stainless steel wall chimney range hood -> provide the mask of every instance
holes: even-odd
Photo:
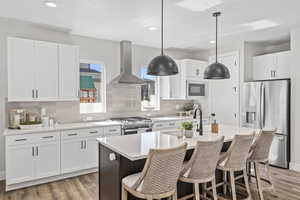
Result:
[[[130,41],[121,41],[120,44],[120,59],[121,71],[120,75],[119,75],[110,82],[113,84],[125,84],[138,85],[142,85],[146,83],[145,81],[132,74],[132,42]]]

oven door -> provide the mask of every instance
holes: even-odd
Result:
[[[152,130],[152,128],[136,128],[132,129],[124,129],[123,134],[124,135],[129,135],[142,133],[147,132],[151,132]]]
[[[187,97],[203,97],[205,96],[206,88],[206,84],[203,82],[187,82]]]

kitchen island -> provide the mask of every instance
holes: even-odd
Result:
[[[192,138],[188,138],[182,137],[180,131],[168,132],[169,133],[153,132],[148,132],[139,134],[97,139],[99,143],[99,199],[104,200],[121,200],[121,182],[123,177],[139,172],[143,169],[148,153],[151,148],[171,148],[179,145],[185,142],[188,144],[188,149],[185,160],[190,159],[197,141],[206,141],[215,140],[222,136],[225,136],[225,142],[222,149],[223,152],[228,149],[234,136],[238,134],[250,134],[257,130],[223,125],[220,128],[219,134],[214,134],[210,132],[208,127],[204,127],[204,132],[203,136],[198,136],[196,135]],[[180,182],[178,185],[178,196],[181,197],[193,192],[192,185]],[[217,182],[222,181],[222,173],[216,170],[216,178]],[[129,200],[134,200],[135,198],[129,195]]]

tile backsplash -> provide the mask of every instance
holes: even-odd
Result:
[[[101,120],[106,119],[111,117],[142,116],[148,116],[175,115],[177,111],[176,108],[179,104],[180,107],[186,103],[191,102],[190,100],[161,100],[160,111],[150,111],[152,112],[141,111],[141,91],[140,86],[116,85],[108,85],[107,90],[107,113],[84,114],[80,114],[80,107],[79,102],[74,101],[72,102],[33,102],[11,103],[7,103],[6,106],[7,111],[14,108],[22,108],[31,111],[35,112],[39,112],[41,108],[46,108],[49,116],[54,117],[57,121],[61,123],[74,122],[85,120],[88,118],[94,120]]]

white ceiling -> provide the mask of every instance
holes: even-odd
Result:
[[[220,18],[220,36],[222,44],[229,44],[239,40],[256,41],[281,40],[288,39],[290,29],[296,26],[300,26],[300,17],[299,12],[300,4],[300,0],[222,0],[222,3],[205,11],[193,11],[177,5],[184,5],[183,0],[165,0],[166,4],[166,47],[189,49],[207,49],[214,46],[209,41],[214,39],[215,20],[211,15],[215,10],[224,12]],[[159,30],[151,31],[146,27],[160,25],[160,0],[54,0],[57,4],[57,8],[50,8],[45,6],[42,0],[2,0],[0,8],[0,16],[10,18],[14,18],[27,21],[70,29],[73,34],[120,41],[121,40],[131,40],[136,44],[159,47],[160,43],[160,35]],[[254,30],[250,26],[242,25],[249,23],[260,21],[261,20],[269,20],[279,25],[274,27],[258,30]],[[208,1],[206,0],[193,0],[196,1]]]

